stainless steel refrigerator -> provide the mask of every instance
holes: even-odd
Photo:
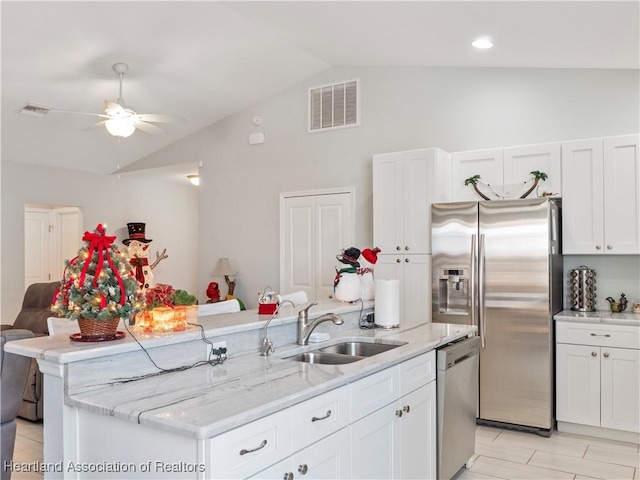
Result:
[[[432,204],[432,318],[434,322],[477,325],[481,339],[479,388],[478,423],[504,425],[537,432],[547,436],[554,427],[554,340],[553,315],[562,309],[561,206],[560,199],[534,199],[438,204]]]

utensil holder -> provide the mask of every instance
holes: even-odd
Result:
[[[587,312],[596,310],[596,274],[595,270],[590,269],[583,265],[578,268],[570,271],[569,284],[569,298],[571,306],[571,310]]]

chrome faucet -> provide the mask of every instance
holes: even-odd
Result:
[[[279,311],[280,307],[286,303],[288,303],[295,308],[295,304],[289,300],[284,300],[277,305],[276,309],[268,320],[265,324],[264,329],[264,333],[261,350],[261,356],[267,356],[275,351],[272,341],[268,339],[267,332],[267,328],[269,324]]]
[[[342,325],[344,322],[341,317],[333,313],[327,313],[308,322],[308,310],[313,306],[317,305],[317,302],[312,302],[305,308],[299,311],[298,318],[297,343],[300,345],[308,345],[309,338],[314,329],[321,323],[328,321],[332,321],[336,325]]]

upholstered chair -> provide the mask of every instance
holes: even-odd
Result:
[[[11,479],[11,462],[13,458],[17,425],[17,414],[22,402],[31,358],[5,352],[5,344],[10,341],[33,337],[33,333],[27,330],[19,329],[10,329],[1,332],[0,340],[1,344],[0,365],[0,396],[2,400],[1,405],[1,437],[0,441],[2,470],[1,479],[6,480]]]
[[[34,283],[27,288],[23,299],[22,308],[12,325],[2,324],[0,329],[4,332],[11,329],[23,329],[30,330],[36,337],[49,335],[47,318],[52,316],[51,307],[54,295],[60,285],[60,281],[44,283]],[[35,359],[31,359],[27,384],[24,388],[23,401],[20,406],[18,416],[33,421],[37,421],[43,419],[43,395],[42,376]]]

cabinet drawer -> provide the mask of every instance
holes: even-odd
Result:
[[[315,442],[348,425],[349,421],[349,386],[344,386],[296,405],[291,408],[293,428],[293,443],[297,450]]]
[[[362,379],[350,384],[350,396],[351,400],[350,409],[350,421],[354,422],[363,417],[396,400],[400,396],[399,391],[399,377],[397,367],[392,367]]]
[[[640,327],[631,326],[595,324],[563,322],[556,322],[556,341],[560,343],[603,346],[636,349],[640,349]]]
[[[284,410],[208,440],[206,448],[206,456],[207,470],[211,478],[246,478],[285,458],[293,453],[291,410]]]
[[[435,350],[406,361],[399,365],[399,375],[400,395],[403,396],[425,385],[430,382],[435,380],[436,376],[436,363]]]

